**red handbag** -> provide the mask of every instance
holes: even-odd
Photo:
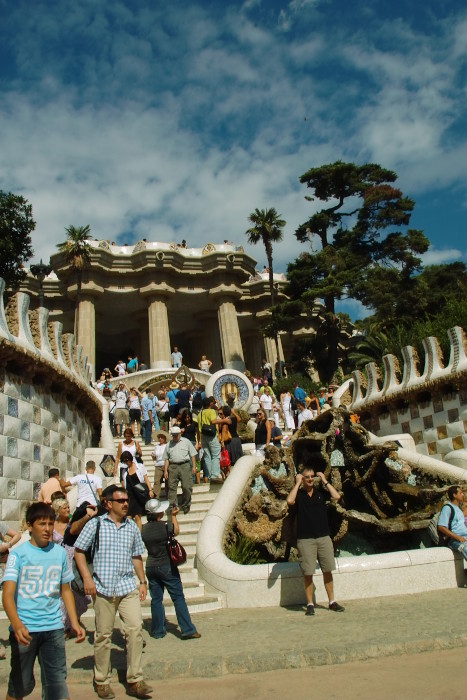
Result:
[[[169,533],[168,527],[166,524],[168,536],[168,541],[167,543],[169,555],[172,562],[177,566],[186,562],[187,556],[186,552],[184,548],[176,539],[173,533]]]
[[[220,459],[220,465],[221,469],[227,469],[230,465],[231,463],[229,454],[226,448],[225,448],[221,450]]]

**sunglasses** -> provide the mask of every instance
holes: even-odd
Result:
[[[129,501],[129,499],[127,498],[115,498],[111,500],[113,501],[111,502],[116,502],[120,504],[128,503]]]

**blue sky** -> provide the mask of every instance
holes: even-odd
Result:
[[[325,0],[256,0],[212,2],[141,0],[82,0],[78,4],[57,0],[0,0],[0,134],[0,189],[23,194],[33,205],[37,228],[32,238],[36,257],[47,259],[64,236],[64,227],[90,224],[94,236],[130,244],[142,238],[167,241],[186,239],[191,246],[228,239],[244,244],[249,212],[273,205],[287,222],[284,241],[275,247],[275,268],[280,271],[305,248],[295,240],[294,231],[314,211],[298,178],[310,168],[334,161],[376,162],[399,173],[398,186],[416,201],[411,227],[423,229],[432,243],[425,262],[444,262],[466,258],[465,238],[467,194],[466,82],[467,10],[462,3],[433,0],[400,2]],[[261,247],[246,249],[263,265],[265,257]]]

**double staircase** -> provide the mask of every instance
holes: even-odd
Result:
[[[187,561],[179,567],[182,582],[186,601],[191,614],[201,612],[218,609],[223,607],[222,599],[216,595],[206,592],[205,585],[199,578],[196,566],[196,546],[198,533],[202,522],[222,485],[194,484],[190,513],[186,514],[180,511],[177,517],[180,527],[180,534],[176,537],[186,550],[187,556]],[[151,457],[153,445],[146,446],[140,438],[136,438],[141,446],[144,464],[148,472],[149,483],[154,484],[154,463]],[[169,595],[165,591],[164,596],[164,607],[168,615],[175,614],[175,610]],[[143,617],[150,617],[150,595],[143,604]],[[117,449],[120,439],[115,438],[115,445]]]

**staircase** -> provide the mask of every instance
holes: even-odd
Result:
[[[186,601],[191,614],[201,612],[218,609],[223,607],[221,598],[206,592],[204,583],[199,579],[195,560],[197,537],[199,529],[204,518],[215,499],[218,492],[222,485],[203,484],[194,484],[190,513],[184,515],[181,510],[177,517],[180,527],[180,534],[176,537],[186,550],[187,556],[187,561],[179,567],[182,582]],[[144,464],[148,472],[149,483],[153,484],[154,478],[154,463],[151,457],[153,445],[146,446],[138,437],[141,446]],[[169,595],[165,591],[164,596],[164,606],[168,616],[176,613]],[[142,605],[143,611],[143,617],[150,617],[150,595]],[[115,445],[117,450],[120,439],[115,438]],[[93,614],[91,607],[86,615]],[[143,555],[144,560],[147,555]]]

